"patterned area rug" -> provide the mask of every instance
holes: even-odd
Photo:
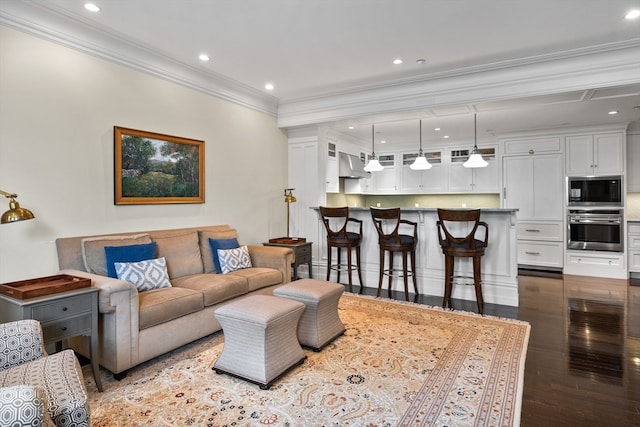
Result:
[[[345,334],[318,353],[306,350],[307,360],[265,391],[255,385],[224,375],[218,375],[210,369],[223,348],[223,333],[217,333],[132,369],[124,380],[118,382],[102,369],[103,393],[97,392],[89,366],[84,366],[93,426],[356,426],[519,426],[525,358],[530,328],[527,323],[382,299],[344,294],[339,304],[339,314],[347,329]]]

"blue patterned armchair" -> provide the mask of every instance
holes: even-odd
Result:
[[[22,320],[14,322],[0,324],[0,426],[48,426],[89,427],[89,410],[87,393],[80,366],[72,350],[66,350],[47,356],[43,343],[41,324],[34,320]]]

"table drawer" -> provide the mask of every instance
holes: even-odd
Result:
[[[545,223],[523,222],[519,222],[517,225],[517,239],[542,240],[547,240],[562,241],[563,239],[562,223],[560,222]]]
[[[90,312],[92,309],[92,294],[85,294],[68,298],[64,298],[56,301],[35,305],[31,310],[32,314],[32,318],[38,320],[42,323],[62,318],[73,316],[79,313]]]
[[[45,342],[59,341],[63,339],[84,334],[88,335],[91,333],[92,319],[91,313],[89,313],[84,315],[65,319],[49,323],[43,323],[42,328]]]
[[[524,241],[518,241],[517,245],[518,251],[517,259],[519,264],[538,266],[559,267],[563,266],[563,242],[546,242]]]

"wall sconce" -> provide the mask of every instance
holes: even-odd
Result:
[[[36,218],[30,210],[20,207],[19,203],[15,200],[18,196],[14,193],[10,193],[0,190],[0,194],[10,199],[9,205],[10,209],[2,214],[0,221],[2,224],[14,222]]]
[[[290,236],[290,203],[294,203],[298,200],[293,196],[292,192],[295,188],[289,188],[284,190],[285,202],[287,205],[287,230],[286,237],[289,238]]]

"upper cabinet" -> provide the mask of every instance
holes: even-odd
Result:
[[[336,143],[330,141],[327,145],[326,182],[326,193],[339,193],[339,165],[337,148]]]
[[[449,149],[450,158],[449,179],[448,191],[453,193],[460,192],[466,193],[470,192],[481,193],[499,193],[499,166],[496,161],[496,153],[497,149],[494,147],[479,147],[480,153],[485,161],[489,163],[488,167],[480,168],[466,168],[462,165],[469,157],[471,150],[467,149]]]
[[[566,174],[569,176],[584,175],[615,175],[624,173],[624,134],[621,132],[613,132],[609,133],[604,133],[577,135],[571,135],[566,137]]]
[[[402,161],[400,183],[400,190],[407,194],[418,193],[443,192],[446,188],[446,181],[445,170],[442,160],[442,150],[435,150],[423,153],[428,161],[432,165],[431,169],[425,170],[414,170],[410,167],[415,160],[419,153],[415,151],[403,152],[400,153]]]
[[[627,192],[640,192],[640,133],[633,132],[627,135]]]

